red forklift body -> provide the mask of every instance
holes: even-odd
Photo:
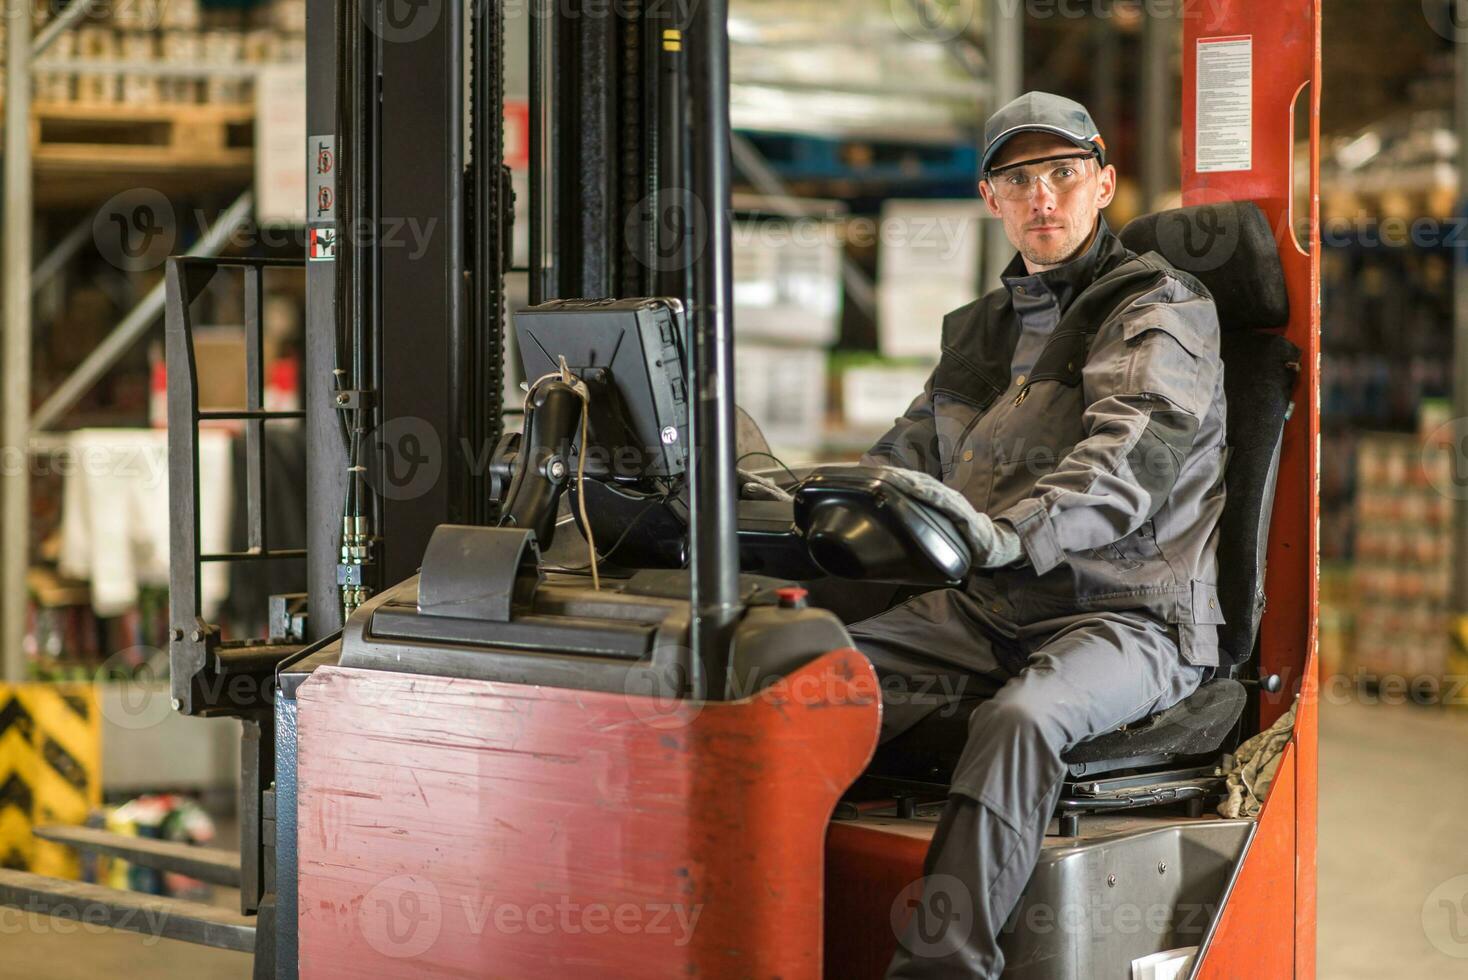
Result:
[[[749,699],[732,702],[667,701],[609,693],[322,667],[300,693],[300,970],[304,977],[554,977],[821,976],[823,838],[835,802],[865,766],[875,746],[880,707],[874,671],[861,653],[848,649],[823,656]]]

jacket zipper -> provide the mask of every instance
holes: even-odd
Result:
[[[1018,407],[1026,398],[1032,384],[1032,382],[1027,382],[1021,389],[1020,391],[1013,401],[1013,406]]]

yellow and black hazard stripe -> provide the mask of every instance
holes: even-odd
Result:
[[[23,684],[0,687],[0,867],[15,868],[60,877],[75,877],[80,869],[72,849],[33,837],[32,826],[51,824],[81,824],[101,800],[100,758],[100,723],[96,693],[90,684]]]

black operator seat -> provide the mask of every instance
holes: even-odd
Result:
[[[1253,202],[1225,202],[1171,210],[1134,219],[1120,233],[1121,240],[1137,253],[1156,252],[1203,283],[1217,303],[1225,374],[1227,459],[1225,474],[1227,497],[1218,530],[1219,596],[1226,624],[1220,627],[1220,665],[1192,696],[1161,713],[1079,744],[1064,756],[1074,777],[1170,763],[1225,751],[1246,703],[1245,678],[1255,651],[1264,602],[1266,546],[1284,427],[1299,367],[1300,349],[1274,330],[1288,324],[1289,304],[1277,245],[1267,218]],[[823,504],[829,512],[818,526],[802,520],[809,538],[840,537],[843,518],[834,513],[846,507],[845,523],[862,533],[845,535],[842,544],[823,543],[827,553],[839,553],[845,567],[823,559],[814,539],[811,551],[829,572],[854,577],[875,571],[876,558],[863,567],[850,553],[872,554],[857,538],[880,539],[886,554],[894,551],[889,539],[913,523],[898,516],[873,482],[865,501],[858,502],[854,482],[860,480],[860,468],[824,480],[832,490],[820,490],[823,471],[808,481],[798,497],[797,514]],[[968,733],[966,713],[936,713],[879,750],[872,773],[910,779],[947,781]],[[933,569],[933,546],[917,536],[906,544],[911,569]],[[907,581],[940,585],[930,577]],[[853,500],[843,504],[836,487]]]
[[[1219,627],[1220,664],[1216,675],[1181,703],[1142,722],[1097,737],[1072,749],[1065,761],[1086,766],[1087,776],[1123,767],[1139,757],[1185,757],[1217,753],[1234,730],[1245,703],[1245,690],[1238,680],[1258,670],[1252,667],[1264,605],[1267,547],[1283,434],[1300,365],[1300,348],[1274,330],[1286,326],[1291,315],[1278,243],[1268,219],[1255,202],[1243,201],[1199,205],[1138,217],[1123,228],[1119,238],[1133,252],[1158,252],[1175,267],[1200,279],[1213,297],[1218,311],[1225,376],[1227,464],[1225,470],[1226,499],[1217,534],[1218,590],[1225,624]]]

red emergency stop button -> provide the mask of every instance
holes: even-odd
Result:
[[[808,590],[802,587],[791,586],[780,588],[776,590],[780,608],[795,609],[805,609],[807,605]]]

